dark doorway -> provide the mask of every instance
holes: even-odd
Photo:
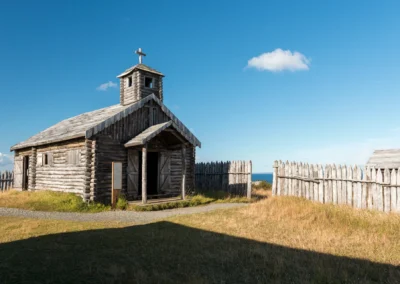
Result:
[[[147,155],[147,195],[149,196],[153,195],[157,195],[158,191],[158,161],[159,153],[157,152],[148,152]],[[140,152],[139,157],[139,177],[138,184],[139,194],[141,197],[142,193],[141,191],[142,187],[142,152]]]
[[[23,190],[27,190],[28,189],[28,185],[29,167],[29,156],[24,156],[23,159],[23,179],[22,188]]]
[[[156,195],[158,192],[158,152],[148,152],[147,163],[147,193],[149,196],[152,195]]]

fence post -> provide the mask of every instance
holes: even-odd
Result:
[[[328,163],[325,168],[325,176],[327,180],[326,179],[325,190],[325,203],[332,203],[332,169],[330,165]]]
[[[337,191],[337,169],[335,164],[333,164],[332,169],[332,200],[333,204],[338,204],[338,201],[337,196],[338,198]]]
[[[395,212],[396,210],[396,191],[397,179],[396,170],[394,169],[392,169],[391,172],[390,184],[392,185],[390,188],[390,198],[391,200],[390,211]]]
[[[371,183],[367,181],[370,181],[371,181],[371,169],[368,167],[366,167],[364,171],[365,178],[366,182],[367,180],[366,186],[365,190],[366,188],[367,201],[366,208],[371,209],[373,208],[372,188]]]
[[[250,199],[251,199],[252,183],[252,161],[248,161],[250,162],[247,162],[248,176],[247,193],[247,198]]]
[[[377,187],[376,196],[377,203],[376,205],[376,209],[380,211],[383,211],[383,189],[382,185],[383,179],[382,170],[379,168],[378,167],[377,174],[377,184],[376,189]]]
[[[305,179],[304,185],[305,191],[305,196],[303,196],[307,199],[309,199],[310,194],[309,189],[310,182],[308,180],[309,176],[310,178],[309,171],[309,164],[307,164],[309,163],[305,164],[303,168],[303,172]]]
[[[347,194],[347,205],[348,205],[352,206],[353,198],[353,182],[351,181],[353,178],[353,170],[352,166],[349,166],[347,170],[347,178],[349,181],[347,183],[347,191],[346,196]]]
[[[383,202],[384,200],[383,205],[384,212],[390,212],[390,194],[391,188],[386,186],[384,186],[382,187],[383,191],[383,197],[384,195]],[[391,183],[390,180],[390,173],[388,168],[385,168],[384,171],[384,183],[386,184]]]
[[[353,203],[355,208],[361,208],[362,189],[361,188],[361,168],[356,165],[354,168],[355,175],[356,175],[355,177],[353,176],[357,181],[355,184],[354,191],[354,201]]]
[[[361,208],[365,209],[366,207],[367,209],[368,197],[368,183],[366,182],[367,180],[367,171],[368,170],[364,169],[362,177],[362,179],[364,182],[362,184],[362,191],[361,204]]]
[[[318,165],[318,178],[319,182],[318,187],[318,201],[322,203],[324,203],[324,182],[323,167],[322,165]]]
[[[278,161],[274,161],[273,170],[273,177],[272,194],[274,195],[278,194],[277,193],[278,175],[277,177],[278,173]]]
[[[342,166],[339,164],[338,163],[337,170],[337,198],[338,204],[342,204],[342,179],[343,181],[342,172]]]
[[[400,167],[397,171],[397,177],[396,186],[397,184],[396,191],[397,198],[396,207],[396,212],[399,212],[400,214]]]

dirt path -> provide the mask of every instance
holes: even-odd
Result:
[[[169,210],[145,212],[125,211],[111,211],[96,213],[75,213],[53,212],[32,211],[20,209],[0,207],[0,216],[9,216],[30,218],[47,219],[67,220],[89,222],[101,222],[114,221],[140,223],[147,223],[156,220],[178,215],[182,215],[207,212],[219,209],[225,209],[246,206],[246,204],[236,203],[221,203],[219,204],[212,204],[204,206],[182,208]]]

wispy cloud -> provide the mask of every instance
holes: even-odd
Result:
[[[277,72],[287,70],[294,72],[294,71],[309,70],[310,60],[304,55],[298,52],[292,52],[289,50],[283,50],[279,48],[271,52],[267,52],[260,55],[256,57],[251,58],[248,62],[247,68],[254,68],[261,71],[266,71]]]
[[[13,163],[12,155],[11,155],[0,153],[0,170],[8,170],[12,169]]]
[[[101,85],[96,88],[99,91],[106,91],[110,88],[116,88],[117,86],[117,84],[111,81],[109,81],[109,82],[101,84]]]

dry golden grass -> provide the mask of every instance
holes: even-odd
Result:
[[[61,233],[76,232],[90,230],[110,228],[118,228],[127,226],[127,223],[111,222],[81,222],[58,220],[46,220],[15,217],[0,217],[0,250],[1,248],[1,244],[4,243],[36,237]]]
[[[400,214],[387,214],[374,211],[358,210],[345,206],[324,205],[293,197],[281,197],[279,198],[269,198],[244,208],[224,211],[218,214],[210,213],[199,215],[194,218],[187,216],[176,217],[173,221],[188,226],[210,231],[232,235],[262,242],[266,242],[292,248],[304,249],[324,253],[355,258],[366,259],[377,262],[400,265]]]
[[[192,215],[178,216],[166,220],[145,225],[129,225],[118,223],[87,223],[0,217],[0,283],[34,282],[65,283],[83,282],[92,283],[237,283],[400,283],[400,216],[336,206],[323,205],[297,198],[273,197],[239,208]]]

